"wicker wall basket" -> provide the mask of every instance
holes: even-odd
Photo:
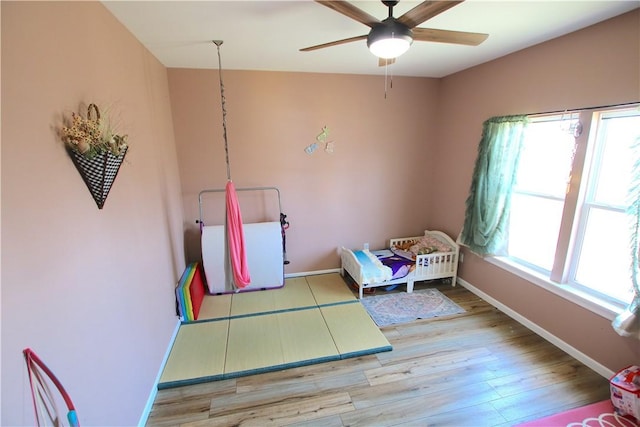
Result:
[[[99,209],[102,209],[128,149],[126,148],[117,156],[109,152],[104,152],[89,159],[71,149],[67,149],[70,155],[72,160],[95,201]]]

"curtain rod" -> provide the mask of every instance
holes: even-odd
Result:
[[[613,104],[596,106],[570,109],[552,111],[532,113],[526,113],[525,115],[529,116],[540,115],[546,115],[563,113],[584,111],[595,110],[599,109],[624,107],[638,105],[640,104],[640,101],[636,101],[634,102],[625,103],[619,104]]]

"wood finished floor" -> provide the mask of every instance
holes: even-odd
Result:
[[[417,283],[416,288],[436,287],[467,311],[463,314],[382,328],[394,351],[263,374],[158,391],[147,426],[431,426],[510,426],[609,398],[609,381],[462,287],[439,283]]]

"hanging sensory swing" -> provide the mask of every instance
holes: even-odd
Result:
[[[219,69],[219,78],[221,97],[223,133],[225,152],[225,158],[227,174],[227,181],[225,189],[226,195],[225,237],[226,249],[226,262],[233,274],[227,279],[233,281],[232,285],[237,288],[242,289],[249,285],[251,281],[247,261],[243,228],[242,216],[235,187],[231,178],[228,145],[226,122],[226,107],[222,74],[220,47],[223,42],[219,40],[214,40],[217,50]]]

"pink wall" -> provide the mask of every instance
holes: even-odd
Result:
[[[2,406],[1,425],[26,425],[34,423],[21,349],[30,345],[47,361],[71,392],[84,425],[130,425],[138,422],[176,323],[172,290],[185,265],[184,250],[190,259],[197,258],[197,193],[204,188],[221,188],[226,182],[217,71],[165,69],[98,3],[90,2],[0,2],[2,25]],[[394,78],[394,86],[385,101],[383,77],[262,72],[224,71],[232,176],[237,186],[279,186],[284,210],[289,216],[288,250],[291,261],[286,273],[338,268],[337,246],[382,245],[390,237],[418,233],[424,228],[439,228],[455,236],[460,229],[482,121],[493,115],[552,110],[630,101],[640,98],[638,10],[619,18],[443,79]],[[461,270],[461,277],[613,370],[639,359],[638,342],[619,338],[604,320],[468,254]],[[62,114],[77,109],[79,103],[94,101],[111,107],[120,117],[133,145],[103,210],[98,210],[53,131]],[[324,125],[329,126],[336,153],[303,153]]]
[[[149,396],[176,323],[173,289],[184,268],[182,217],[178,168],[171,118],[166,69],[141,46],[99,2],[2,2],[1,6],[2,56],[2,300],[2,425],[34,425],[34,416],[22,353],[23,348],[32,347],[59,377],[75,401],[82,425],[137,425]],[[121,129],[129,135],[131,148],[102,211],[97,207],[55,133],[63,115],[77,110],[80,103],[91,102],[111,108],[121,122]]]
[[[358,247],[367,242],[374,248],[383,247],[390,237],[421,234],[429,224],[428,211],[430,195],[434,182],[430,174],[436,160],[433,156],[437,118],[438,81],[434,79],[412,78],[393,78],[393,87],[384,99],[384,77],[298,73],[223,71],[227,113],[227,131],[232,177],[236,187],[275,186],[281,190],[283,210],[292,224],[287,233],[288,273],[312,271],[335,268],[339,265],[338,246]],[[198,217],[198,191],[213,188],[225,188],[226,172],[218,71],[214,70],[169,69],[170,90],[183,193],[188,259],[199,259],[199,235],[195,221]],[[329,155],[321,149],[309,156],[303,149],[312,143],[325,125],[330,129],[329,139],[335,142],[335,152]],[[220,51],[224,65],[224,45]]]
[[[442,79],[441,97],[438,104],[442,117],[438,135],[436,174],[441,175],[452,169],[457,171],[448,187],[433,187],[429,225],[457,235],[462,227],[465,201],[467,196],[483,121],[497,115],[532,113],[640,101],[640,11],[636,10],[611,20]],[[459,271],[462,278],[610,369],[615,371],[640,359],[640,344],[637,340],[623,339],[612,330],[609,319],[604,319],[468,253]]]
[[[374,248],[383,246],[390,237],[418,234],[425,228],[441,229],[454,237],[459,233],[483,120],[496,115],[538,112],[637,101],[640,97],[638,10],[620,17],[439,80],[396,78],[386,101],[381,77],[261,72],[223,71],[227,97],[228,131],[233,178],[237,186],[277,186],[282,190],[283,207],[292,224],[286,238],[290,262],[286,274],[338,268],[337,246],[358,247],[367,241]],[[223,188],[226,178],[217,71],[169,69],[169,80],[182,182],[188,259],[199,259],[197,192],[207,188]],[[461,267],[461,277],[612,370],[637,360],[639,343],[617,337],[609,321],[471,256]],[[318,152],[310,156],[303,152],[325,124],[329,127],[337,148],[333,156]],[[606,342],[616,350],[599,345]]]

